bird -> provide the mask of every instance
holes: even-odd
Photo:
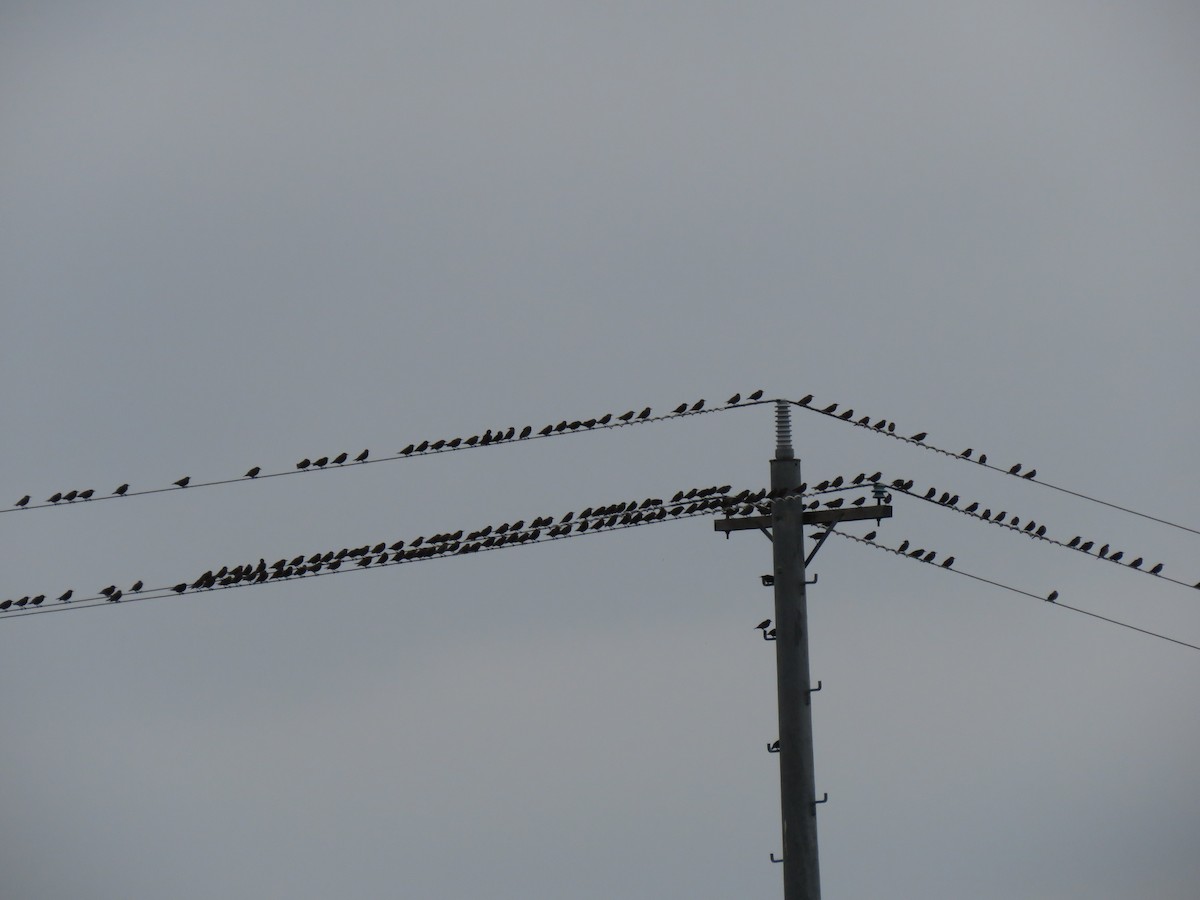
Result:
[[[1075,536],[1069,541],[1067,546],[1071,548],[1078,547],[1082,539],[1081,536]]]
[[[917,558],[923,555],[925,552],[924,548],[920,548],[909,552],[909,558]]]
[[[1164,565],[1161,563],[1157,563],[1154,567],[1149,570],[1151,575],[1159,575],[1163,571]]]
[[[681,414],[688,409],[688,405],[685,403],[681,403],[678,407],[673,410],[673,414]]]
[[[924,499],[928,500],[933,498],[937,492],[935,487],[930,487],[924,495]]]
[[[942,562],[941,567],[944,568],[951,568],[955,560],[955,557],[951,556]]]
[[[68,602],[71,598],[73,594],[73,589],[69,589],[62,594],[59,598],[56,598],[61,602]]]
[[[852,408],[844,411],[838,416],[841,420],[846,421],[850,420],[853,416],[854,412]]]
[[[447,442],[445,446],[454,449],[460,446],[462,442],[462,437],[456,437],[451,440]]]
[[[831,414],[837,409],[838,405],[836,402],[829,405],[820,411],[826,414]]]
[[[172,590],[177,594],[182,593],[187,589],[187,583],[180,583],[173,586]]]
[[[761,630],[765,632],[770,626],[772,620],[768,618],[764,620],[755,627],[756,629]]]
[[[144,585],[142,580],[138,580],[131,586],[130,591],[135,593],[141,591]]]
[[[927,436],[927,432],[920,432],[915,434],[910,437],[910,440],[917,442],[924,441]]]
[[[100,590],[98,593],[105,596],[109,596],[117,590],[116,585],[112,585]]]
[[[129,484],[127,483],[120,486],[112,493],[117,496],[122,496],[126,493],[129,488]]]
[[[1143,558],[1139,557],[1135,559],[1135,560],[1128,564],[1129,567],[1137,569],[1143,564]]]
[[[1082,552],[1089,553],[1094,543],[1093,541],[1087,541],[1082,544],[1078,549]]]
[[[1039,537],[1044,537],[1047,531],[1046,526],[1042,525],[1037,528],[1035,533]]]
[[[172,483],[181,488],[186,488],[190,481],[190,476],[186,476]]]
[[[72,490],[64,494],[62,499],[68,502],[73,502],[77,498],[78,494],[78,490]]]
[[[14,601],[10,598],[0,602],[0,611],[6,611],[12,606]]]
[[[312,464],[308,458],[305,458],[296,464],[296,469],[300,470],[304,470],[308,468]]]
[[[780,748],[780,741],[776,739],[768,748],[769,752],[779,752]]]
[[[532,432],[532,426],[527,425],[520,431],[519,439],[525,439],[529,437]]]
[[[807,394],[802,399],[798,401],[798,405],[803,406],[807,406],[813,399],[813,394]]]
[[[48,502],[57,504],[60,500],[61,501],[63,496],[61,492],[57,492],[47,499],[47,503]]]
[[[1036,467],[1023,474],[1021,477],[1025,479],[1034,479],[1037,474]]]
[[[986,521],[991,519],[992,514],[990,508],[986,508],[981,514],[980,512],[980,517]]]
[[[909,540],[904,540],[901,544],[897,549],[897,553],[902,553],[906,552],[910,544]]]
[[[1054,602],[1058,598],[1059,594],[1057,590],[1053,590],[1046,598],[1046,602]]]
[[[966,506],[965,512],[971,514],[975,513],[978,509],[980,504],[977,502],[972,502],[967,508]]]
[[[113,594],[109,596],[109,602],[120,602],[123,592],[120,590],[116,590]]]
[[[446,439],[439,439],[429,446],[431,450],[439,450],[443,448],[446,444]]]
[[[843,476],[839,475],[830,482],[831,487],[835,488],[840,487],[844,484],[844,480]]]
[[[886,425],[886,420],[881,419],[872,426],[874,430],[883,430]]]
[[[620,421],[627,422],[633,418],[635,414],[635,410],[630,410],[625,413],[617,417]]]
[[[943,492],[939,498],[937,502],[941,505],[946,505],[950,501],[951,495],[947,492]]]
[[[246,472],[243,477],[252,479],[257,477],[261,471],[261,467],[257,466],[254,466]]]
[[[757,390],[748,396],[748,400],[752,401],[756,401],[762,398],[763,394],[763,390]]]
[[[364,449],[361,453],[356,456],[354,461],[360,463],[364,462],[368,459],[369,453],[369,449]]]
[[[1026,525],[1024,529],[1026,533],[1033,531],[1036,523],[1032,520],[1029,520]]]
[[[400,455],[407,456],[414,452],[415,445],[410,443],[410,444],[400,451]]]
[[[1022,465],[1019,463],[1012,466],[1009,470],[1009,474],[1015,475],[1022,469]]]
[[[936,555],[936,551],[930,550],[924,557],[923,561],[929,563],[935,559]]]
[[[867,427],[870,423],[870,416],[864,416],[855,423],[860,426]]]
[[[94,493],[94,489],[89,488],[80,492],[78,496],[80,500],[81,499],[85,500],[90,500]]]
[[[705,404],[704,399],[700,399],[690,407],[692,412],[697,412],[702,410]]]
[[[1106,558],[1110,548],[1109,544],[1105,543],[1099,550],[1097,555],[1101,558]]]
[[[987,465],[987,454],[980,454],[978,459],[978,463],[982,465]]]
[[[967,448],[959,454],[962,458],[966,459],[970,458],[973,452],[973,448]]]
[[[322,468],[328,464],[329,460],[328,456],[324,456],[314,461],[313,465],[317,467]]]
[[[864,541],[872,541],[877,535],[877,531],[869,531],[863,538]]]
[[[332,459],[331,462],[338,465],[343,465],[347,461],[348,457],[348,452],[342,452]]]
[[[14,505],[18,507],[23,507],[27,505],[31,499],[30,495],[24,495],[21,499],[17,501]]]
[[[426,440],[418,444],[414,452],[420,453],[424,453],[429,447],[430,442]]]
[[[857,498],[853,501],[851,505],[856,507],[860,507],[865,504],[867,498],[866,496],[862,496]]]
[[[1110,555],[1109,559],[1114,562],[1118,562],[1122,559],[1123,555],[1123,551],[1119,551]]]

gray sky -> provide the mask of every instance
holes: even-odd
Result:
[[[0,266],[6,503],[74,488],[164,487],[185,474],[204,482],[367,447],[377,459],[416,441],[751,392],[843,403],[943,445],[1037,467],[1043,479],[1198,528],[1197,418],[1200,18],[1191,4],[480,4],[130,3],[6,3],[0,17]],[[12,898],[777,897],[779,837],[773,657],[752,626],[770,612],[769,545],[753,532],[722,540],[703,518],[451,561],[0,622],[5,741],[0,779],[2,894]],[[1195,897],[1200,654],[840,540],[818,555],[810,601],[817,783],[824,896],[962,898]],[[3,515],[5,597],[189,579],[214,566],[495,523],[712,484],[764,486],[774,432],[762,407],[601,433],[296,477]],[[1182,581],[1200,579],[1196,537],[809,415],[796,415],[796,444],[809,480],[878,469],[1038,519],[1062,539],[1082,533],[1158,562]],[[1200,595],[900,498],[880,540],[911,539],[957,557],[956,567],[1198,644]]]

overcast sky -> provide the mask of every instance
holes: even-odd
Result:
[[[366,448],[379,460],[411,443],[749,393],[841,403],[954,451],[969,447],[1069,488],[1197,529],[1200,239],[1200,17],[1193,3],[168,3],[7,2],[0,6],[0,381],[5,384],[1,505],[73,489],[150,488],[291,469],[298,460]],[[773,652],[752,627],[771,612],[769,544],[755,531],[721,539],[705,517],[454,560],[0,621],[0,894],[17,899],[780,897],[779,818]],[[1026,900],[1123,897],[1193,900],[1200,878],[1199,653],[843,540],[830,540],[816,556],[810,602],[817,784],[824,896]],[[2,514],[4,597],[191,580],[210,567],[492,524],[708,485],[765,486],[774,436],[766,406],[615,430],[285,478]],[[1095,537],[1190,584],[1200,579],[1199,537],[799,411],[794,442],[808,481],[880,470],[1044,522],[1053,537]],[[879,536],[956,555],[956,568],[1200,644],[1200,593],[899,497]]]

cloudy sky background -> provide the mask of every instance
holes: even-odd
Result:
[[[1200,17],[1190,3],[822,4],[11,3],[0,8],[0,260],[5,504],[72,488],[165,487],[184,474],[203,482],[366,447],[379,459],[415,441],[750,392],[847,404],[955,451],[969,446],[1073,489],[1198,528],[1197,427]],[[0,768],[0,889],[11,898],[246,897],[777,897],[779,837],[773,657],[752,626],[770,612],[769,544],[754,532],[722,539],[704,518],[473,557],[293,583],[0,621],[4,737]],[[824,896],[1063,900],[1086,897],[1193,898],[1199,878],[1198,653],[854,544],[831,539],[817,557],[810,603],[817,781]],[[768,407],[305,476],[0,515],[6,597],[127,583],[172,584],[216,566],[483,525],[713,484],[763,487],[774,436]],[[805,414],[796,414],[796,446],[809,481],[879,469],[1034,518],[1063,540],[1081,533],[1200,580],[1197,537]],[[958,568],[1200,644],[1200,594],[899,498],[880,540],[909,539],[956,556]]]

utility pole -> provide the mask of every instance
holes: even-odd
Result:
[[[882,503],[887,492],[878,485],[872,485],[876,506],[843,509],[805,510],[801,492],[801,468],[792,446],[789,404],[777,400],[775,412],[776,440],[775,457],[770,461],[771,515],[718,520],[714,530],[726,532],[755,529],[768,533],[773,545],[773,573],[762,581],[774,586],[778,711],[778,757],[780,768],[782,835],[782,859],[770,858],[783,864],[784,900],[820,900],[820,890],[816,809],[826,798],[816,798],[815,785],[809,658],[805,567],[838,522],[891,517],[891,507]],[[819,536],[810,557],[804,557],[804,524],[824,524],[827,530]]]

